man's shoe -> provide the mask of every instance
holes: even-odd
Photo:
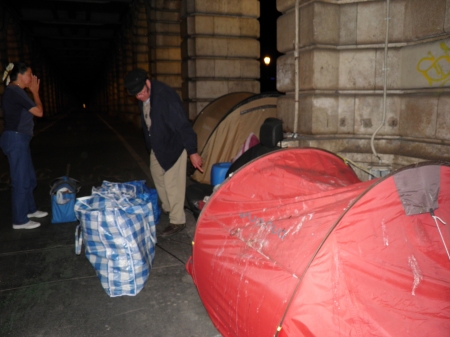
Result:
[[[29,217],[27,218],[42,218],[47,216],[48,214],[49,213],[45,212],[37,210],[36,212],[26,215]]]
[[[160,235],[162,237],[167,237],[175,234],[181,231],[185,228],[186,228],[186,224],[168,224],[170,225],[166,227]]]
[[[39,227],[41,224],[37,222],[31,221],[31,220],[27,222],[28,223],[17,225],[18,224],[13,224],[13,228],[16,229],[33,229]]]

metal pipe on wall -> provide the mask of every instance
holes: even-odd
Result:
[[[294,118],[294,122],[293,133],[296,134],[298,126],[299,94],[299,52],[298,53],[299,47],[299,0],[295,0],[295,36],[294,49],[295,71],[295,93]]]
[[[388,43],[389,37],[390,5],[390,0],[386,0],[386,32],[384,50],[384,64],[383,68],[384,74],[383,99],[383,116],[382,121],[378,128],[376,129],[371,138],[371,146],[373,154],[379,159],[379,162],[381,162],[381,158],[377,153],[374,146],[374,140],[377,133],[382,128],[385,123],[386,116],[387,84],[387,69],[388,71],[387,65]]]

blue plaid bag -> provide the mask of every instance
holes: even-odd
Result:
[[[144,287],[149,275],[155,255],[156,235],[155,225],[151,203],[146,202],[136,196],[136,185],[125,183],[112,183],[104,181],[101,187],[92,189],[92,196],[78,198],[75,204],[75,212],[80,224],[77,228],[75,234],[76,253],[80,255],[82,242],[84,242],[86,256],[95,269],[103,287],[110,298],[124,295],[135,296]]]
[[[136,193],[137,197],[148,203],[149,201],[152,205],[155,224],[158,224],[162,211],[161,208],[158,203],[158,195],[156,189],[151,189],[147,187],[144,180],[139,180],[141,181],[131,181],[127,183],[136,186]]]

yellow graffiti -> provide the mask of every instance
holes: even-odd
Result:
[[[426,57],[423,57],[418,63],[416,68],[427,80],[431,87],[434,83],[440,83],[441,86],[443,86],[450,81],[450,54],[449,56],[450,48],[443,42],[439,45],[445,54],[437,58],[429,51]]]

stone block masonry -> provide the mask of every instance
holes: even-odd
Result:
[[[258,80],[260,76],[259,61],[260,56],[259,35],[259,1],[251,0],[227,0],[221,1],[193,0],[191,1],[182,1],[182,55],[183,99],[190,118],[194,119],[201,110],[210,102],[228,93],[240,91],[259,93],[260,87]]]
[[[368,139],[383,121],[384,57],[384,46],[386,35],[386,1],[333,1],[310,1],[300,0],[299,5],[299,105],[297,129],[306,145],[312,144],[337,152],[372,153]],[[450,150],[442,151],[443,146],[450,148],[449,136],[450,66],[450,0],[429,1],[425,0],[390,0],[390,8],[387,63],[387,91],[385,123],[379,131],[375,142],[384,153],[417,158],[450,160]],[[295,0],[277,0],[277,9],[283,13],[277,23],[277,49],[284,54],[277,61],[277,89],[287,94],[278,100],[278,116],[283,119],[285,131],[294,131],[295,71],[294,44],[295,36]],[[395,142],[385,142],[395,138]]]

